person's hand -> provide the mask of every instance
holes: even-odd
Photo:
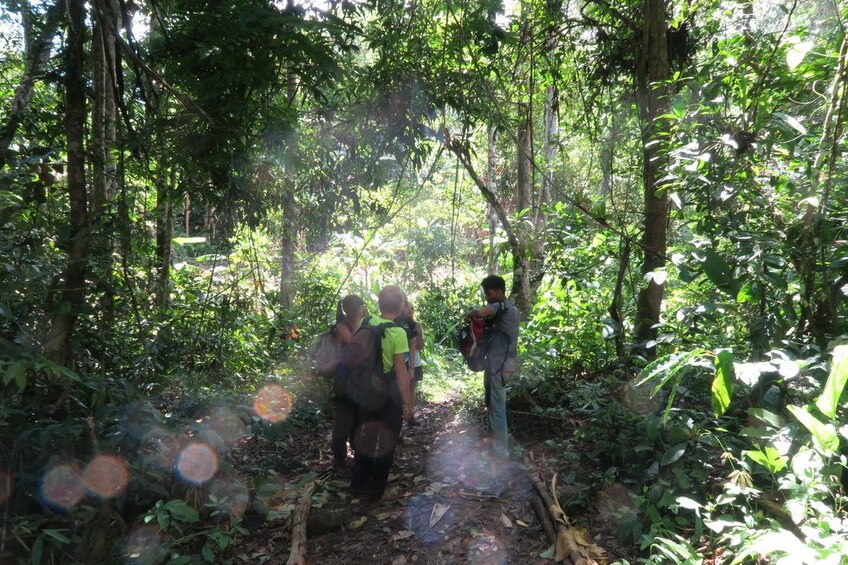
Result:
[[[413,415],[413,405],[411,404],[406,404],[406,402],[403,406],[403,413],[402,417],[404,421],[408,421],[412,419]]]
[[[470,321],[471,319],[478,318],[480,317],[477,308],[466,313],[465,318],[466,321]]]

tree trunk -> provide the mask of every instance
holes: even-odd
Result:
[[[283,198],[283,231],[281,245],[281,267],[279,303],[282,308],[289,308],[294,302],[293,280],[298,219],[298,214],[295,196],[298,158],[298,136],[295,124],[292,128],[287,141],[286,157],[286,175]],[[298,86],[296,75],[291,71],[287,77],[288,97],[289,105],[293,106],[296,101]]]
[[[664,286],[648,275],[664,268],[667,240],[668,206],[668,196],[661,180],[667,165],[667,154],[661,143],[664,125],[657,118],[666,112],[667,103],[665,81],[670,77],[670,72],[666,34],[666,13],[664,0],[644,0],[643,10],[644,22],[641,46],[640,62],[637,72],[637,101],[640,113],[643,148],[643,172],[645,219],[643,241],[644,256],[642,273],[646,280],[638,294],[635,330],[635,349],[643,351],[647,359],[653,359],[656,355],[655,342],[663,298]]]
[[[827,259],[823,256],[826,244],[823,223],[829,204],[834,175],[834,169],[839,158],[839,143],[844,125],[845,115],[848,108],[848,37],[843,39],[835,74],[829,90],[829,98],[818,151],[810,174],[811,184],[807,193],[806,204],[800,250],[799,275],[801,285],[799,330],[812,336],[819,347],[824,349],[836,333],[836,313],[834,307],[834,293],[825,268]]]
[[[44,347],[44,356],[58,364],[70,367],[73,361],[71,339],[77,317],[85,298],[86,275],[88,262],[89,232],[85,162],[84,133],[86,117],[85,81],[84,74],[86,33],[84,3],[80,0],[68,0],[68,31],[66,53],[65,97],[67,142],[67,186],[70,202],[68,248],[68,263],[65,273],[62,300],[54,316]]]
[[[170,270],[173,230],[173,212],[172,191],[166,178],[166,172],[161,169],[165,166],[161,161],[164,156],[160,155],[156,180],[157,195],[156,212],[156,253],[158,270],[157,295],[157,308],[161,319],[168,305],[170,295]]]
[[[490,125],[487,132],[488,148],[487,171],[487,179],[489,190],[492,194],[497,194],[497,158],[495,142],[496,142],[496,129],[494,125]],[[489,233],[489,251],[487,259],[488,273],[493,273],[497,270],[495,242],[498,222],[498,216],[492,205],[487,203],[487,214]]]
[[[534,231],[531,226],[535,224],[536,207],[534,199],[531,104],[520,104],[521,121],[517,130],[517,206],[519,211],[525,215],[526,220],[517,222],[518,247],[513,249],[513,279],[512,298],[519,310],[525,315],[529,314],[533,301],[530,281],[533,264],[536,257],[535,247],[533,243]]]
[[[114,157],[117,149],[117,61],[113,29],[118,23],[118,5],[111,0],[97,0],[92,3],[94,25],[92,39],[93,78],[94,94],[92,105],[91,136],[92,184],[90,210],[93,255],[98,264],[91,267],[98,272],[97,285],[101,299],[102,318],[104,322],[103,331],[109,331],[109,326],[114,315],[114,290],[112,252],[115,247],[111,208],[117,191],[117,165]]]
[[[46,22],[43,30],[35,39],[31,38],[30,30],[31,24],[28,3],[22,9],[22,17],[25,28],[25,65],[23,75],[16,89],[10,110],[4,124],[0,128],[0,170],[9,162],[9,148],[30,102],[36,77],[49,59],[52,40],[58,29],[64,10],[64,2],[58,1],[46,12]]]

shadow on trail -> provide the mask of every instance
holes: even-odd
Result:
[[[551,562],[538,556],[551,546],[529,503],[535,490],[521,462],[496,457],[489,451],[477,425],[457,416],[451,403],[422,405],[418,412],[421,427],[404,428],[387,490],[380,503],[365,504],[347,495],[347,481],[338,480],[330,474],[331,458],[326,448],[329,444],[329,429],[316,429],[291,440],[287,447],[289,463],[293,458],[312,470],[314,482],[302,487],[314,496],[307,533],[305,558],[307,563],[337,564],[348,563],[394,564],[419,563],[526,564]],[[239,554],[242,562],[287,563],[291,546],[290,525],[284,521],[266,521],[253,527]]]

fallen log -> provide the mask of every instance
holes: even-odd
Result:
[[[312,497],[307,495],[300,498],[297,504],[296,509],[292,517],[292,523],[291,550],[287,565],[306,565],[307,539],[307,526],[308,516],[312,502]]]

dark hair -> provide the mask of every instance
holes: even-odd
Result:
[[[505,280],[501,277],[497,275],[492,274],[484,278],[481,282],[481,286],[484,291],[493,290],[500,290],[504,292],[506,291],[506,285]]]
[[[339,322],[343,321],[347,315],[351,315],[364,304],[364,300],[357,295],[351,294],[346,296],[338,302],[336,313],[336,321]]]

